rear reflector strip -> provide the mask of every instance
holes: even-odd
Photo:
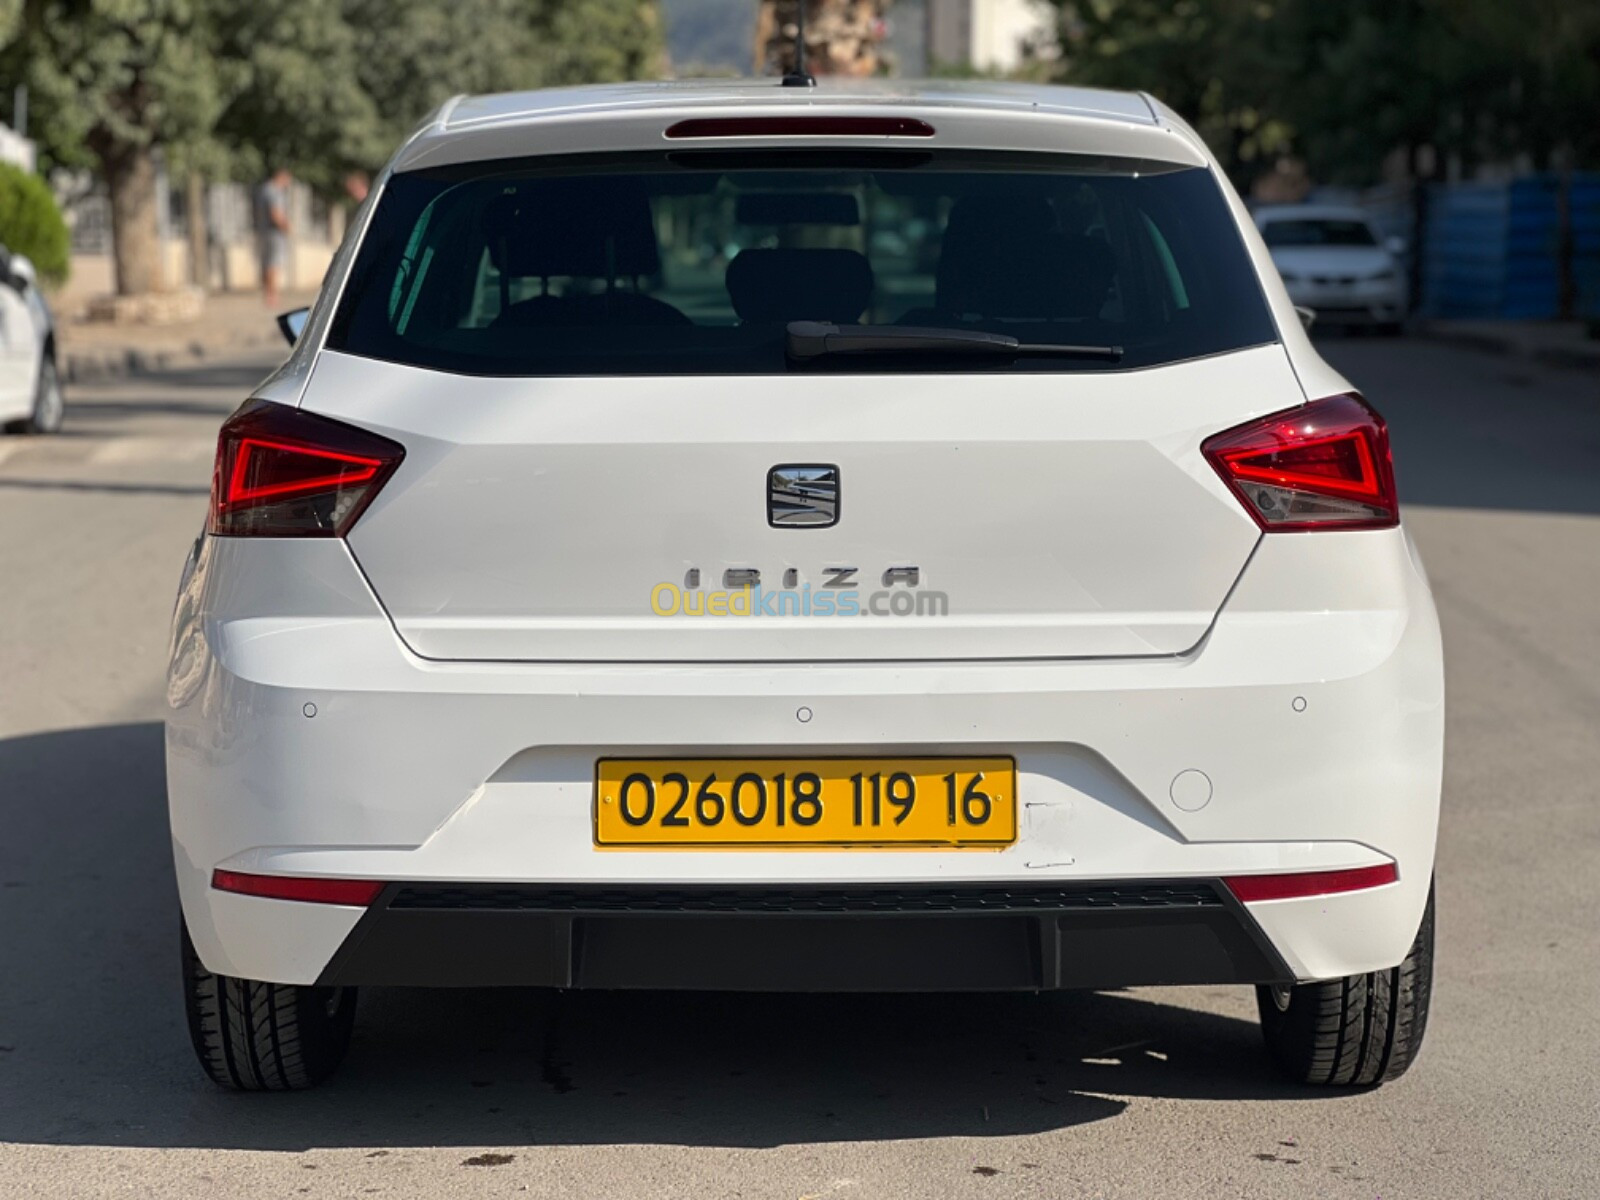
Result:
[[[936,133],[931,125],[918,119],[903,117],[839,116],[770,116],[763,117],[696,118],[680,121],[668,127],[664,136],[675,139],[792,136],[931,137]]]
[[[367,907],[377,898],[385,885],[381,882],[345,879],[266,876],[218,869],[213,872],[212,885],[215,890],[256,897],[305,902]]]
[[[1375,866],[1343,870],[1226,877],[1223,882],[1241,902],[1249,902],[1318,896],[1368,889],[1394,883],[1399,879],[1396,864],[1386,863]]]

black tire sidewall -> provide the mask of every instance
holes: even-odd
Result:
[[[1257,1003],[1264,1042],[1275,1065],[1287,1077],[1308,1085],[1368,1087],[1399,1076],[1413,1063],[1424,1037],[1431,1001],[1435,928],[1435,886],[1431,880],[1421,923],[1405,959],[1394,968],[1351,977],[1293,985],[1287,1009],[1280,1008],[1270,985],[1257,986]],[[1369,1008],[1388,1032],[1386,1040],[1361,1044],[1351,1038],[1351,1027],[1365,1028]],[[1389,1016],[1392,1007],[1401,1006],[1401,1012]]]
[[[358,995],[357,989],[262,983],[213,974],[202,964],[185,925],[181,927],[181,965],[187,1021],[193,1047],[202,1068],[213,1081],[227,1089],[249,1091],[287,1091],[312,1087],[326,1080],[342,1062],[352,1038]],[[290,1036],[296,1048],[291,1056],[271,1056],[277,1061],[257,1061],[248,1048],[266,1038],[274,1043]],[[229,1004],[230,996],[237,1000],[241,988],[258,995],[261,988],[272,993],[265,1003]]]
[[[42,435],[53,434],[60,431],[64,418],[64,397],[61,392],[59,371],[52,355],[47,353],[42,357],[36,383],[33,410],[27,423],[30,432]],[[52,388],[60,401],[52,421],[46,419],[47,396]]]

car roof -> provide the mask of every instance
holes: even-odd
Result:
[[[403,172],[433,165],[552,153],[663,148],[666,125],[697,115],[733,116],[886,114],[919,116],[935,127],[936,134],[915,144],[952,147],[1061,151],[1140,158],[1202,167],[1210,161],[1189,130],[1144,94],[1072,87],[986,81],[823,78],[813,88],[787,88],[772,78],[696,81],[639,82],[455,97],[430,118],[396,156],[392,169]],[[717,139],[716,145],[795,144],[799,139],[793,135]],[[836,136],[814,136],[813,141],[837,145]],[[850,139],[884,145],[888,138]],[[1074,132],[1063,139],[1063,126]]]
[[[1151,103],[1141,94],[1088,88],[972,80],[908,80],[881,78],[858,79],[824,77],[815,88],[784,88],[773,78],[639,82],[581,86],[460,97],[445,115],[445,129],[457,129],[478,122],[524,120],[553,114],[596,109],[658,108],[664,104],[720,107],[772,100],[806,108],[837,100],[902,104],[920,107],[1007,110],[1021,106],[1144,124],[1157,123]]]

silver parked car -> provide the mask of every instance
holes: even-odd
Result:
[[[1408,312],[1404,238],[1382,238],[1363,209],[1348,206],[1292,205],[1259,208],[1253,215],[1293,303],[1313,311],[1319,323],[1374,326],[1388,332],[1398,332]]]

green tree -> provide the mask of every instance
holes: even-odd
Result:
[[[1281,153],[1298,153],[1319,179],[1352,183],[1376,181],[1390,155],[1400,151],[1425,175],[1449,159],[1465,166],[1529,155],[1537,167],[1600,158],[1600,19],[1600,4],[1549,0],[1346,0],[1052,0],[1060,13],[1061,75],[1067,81],[1151,90],[1189,118],[1240,183]]]
[[[652,0],[536,0],[531,4],[533,31],[542,51],[543,86],[657,78],[666,66],[664,38],[658,4]]]
[[[663,43],[656,3],[639,0],[458,0],[446,9],[429,0],[344,0],[344,16],[356,38],[356,73],[361,89],[370,97],[382,119],[374,142],[367,146],[362,166],[373,167],[430,111],[454,95],[658,76],[662,65]]]
[[[31,91],[32,133],[55,163],[96,166],[110,193],[117,289],[124,294],[152,290],[161,283],[156,205],[156,148],[186,141],[208,130],[222,107],[217,74],[210,56],[210,32],[200,0],[26,0],[18,28],[0,58],[0,72],[26,83]]]
[[[314,186],[330,191],[345,170],[368,163],[381,152],[384,124],[377,101],[362,84],[362,38],[340,5],[299,0],[211,0],[215,21],[214,56],[227,72],[226,102],[196,164],[208,174],[251,180],[260,179],[279,165],[288,165]]]
[[[1149,91],[1185,116],[1230,169],[1245,178],[1268,165],[1287,148],[1289,132],[1275,109],[1286,82],[1272,33],[1279,6],[1257,0],[1053,0],[1060,12],[1061,74],[1070,83]]]
[[[41,279],[58,285],[66,279],[69,266],[69,234],[53,195],[43,179],[10,163],[0,163],[0,242],[12,253],[25,255],[33,264]]]
[[[49,163],[97,168],[110,192],[117,287],[125,295],[161,286],[156,207],[156,155],[163,150],[177,168],[254,179],[269,166],[284,165],[327,189],[350,167],[373,168],[427,111],[452,94],[656,75],[661,67],[661,32],[654,0],[457,0],[448,7],[424,0],[25,0],[0,0],[0,75],[27,83],[31,90],[32,129]]]
[[[1451,83],[1452,123],[1458,132],[1458,149],[1476,158],[1503,158],[1524,152],[1540,170],[1578,162],[1600,165],[1600,123],[1594,118],[1600,106],[1600,5],[1569,0],[1524,0],[1512,5],[1499,0],[1429,0],[1424,7],[1432,19],[1432,34],[1449,49],[1445,78]]]

